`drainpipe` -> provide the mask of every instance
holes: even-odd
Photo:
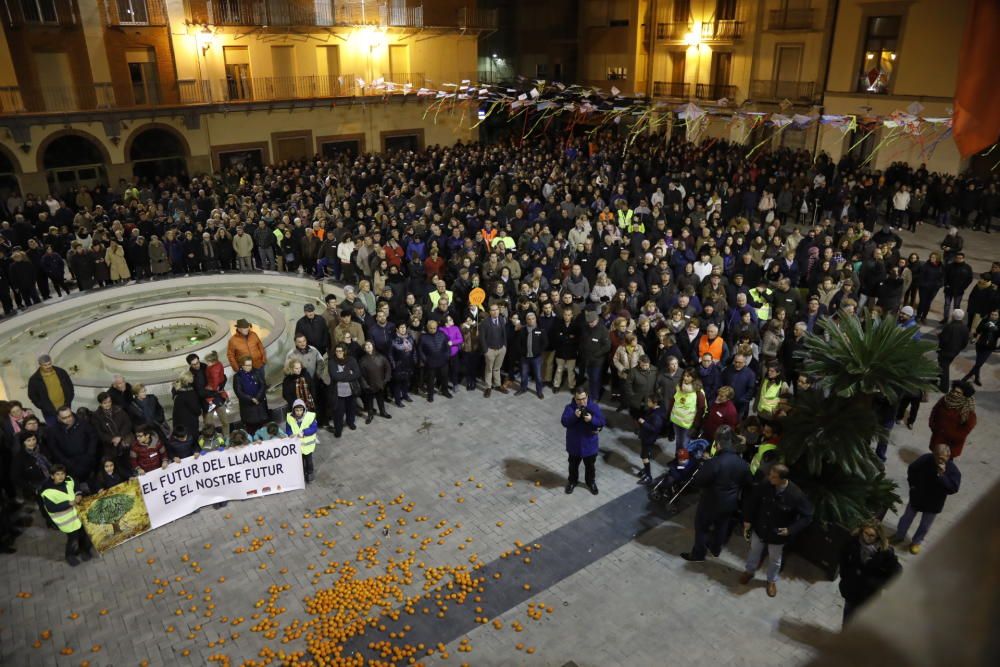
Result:
[[[649,34],[649,44],[647,56],[647,86],[646,93],[647,99],[652,100],[654,87],[653,80],[653,69],[655,53],[657,19],[658,0],[651,0],[650,15],[650,23],[648,24]]]
[[[839,10],[839,0],[832,0],[831,8],[832,16],[826,20],[830,28],[825,38],[824,52],[825,64],[821,90],[820,88],[821,101],[819,108],[819,113],[822,114],[825,108],[825,94],[828,84],[832,59],[832,46],[837,26]],[[817,121],[812,153],[815,161],[817,154],[821,125]]]

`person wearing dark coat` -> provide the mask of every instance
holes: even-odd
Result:
[[[360,369],[357,359],[347,354],[347,347],[341,342],[335,346],[333,355],[329,362],[328,369],[331,380],[329,391],[329,411],[333,418],[334,426],[334,436],[338,438],[342,436],[342,431],[345,424],[351,430],[356,430],[355,417],[355,397],[360,391]]]
[[[563,372],[567,377],[567,383],[571,390],[575,384],[575,370],[578,351],[580,333],[571,308],[566,308],[562,311],[560,319],[553,324],[549,332],[549,337],[554,354],[555,362],[555,368],[552,383],[553,393],[558,392],[562,384]]]
[[[789,471],[785,465],[778,463],[770,467],[766,482],[756,486],[744,508],[744,532],[750,532],[750,546],[740,583],[746,585],[752,580],[766,546],[769,563],[767,573],[767,595],[774,598],[777,593],[776,583],[780,572],[784,545],[801,532],[812,522],[813,506],[802,490],[788,479]]]
[[[756,375],[747,363],[747,358],[741,354],[735,354],[729,366],[723,372],[720,385],[732,387],[734,393],[733,402],[740,417],[746,416],[750,402],[755,397],[756,381]]]
[[[102,446],[102,457],[114,457],[123,467],[127,467],[130,450],[135,438],[132,421],[124,409],[114,404],[108,392],[101,392],[97,397],[99,406],[92,414],[92,423]]]
[[[146,424],[152,424],[169,433],[169,429],[164,429],[166,422],[164,410],[156,395],[148,394],[144,385],[139,384],[132,387],[134,393],[126,408],[135,426]]]
[[[374,419],[374,404],[377,403],[379,416],[391,420],[391,415],[387,413],[385,406],[385,393],[392,376],[392,369],[388,358],[375,348],[374,341],[370,339],[365,342],[364,347],[365,354],[360,358],[359,365],[361,373],[360,378],[363,405],[366,411],[366,424],[370,424]]]
[[[944,270],[937,253],[931,253],[928,261],[922,264],[917,280],[917,287],[919,298],[916,315],[919,322],[925,323],[931,305],[944,283]]]
[[[181,373],[177,380],[172,385],[171,392],[173,397],[172,420],[173,428],[183,427],[188,434],[197,434],[200,430],[199,424],[203,409],[203,404],[194,387],[192,374],[189,370]]]
[[[973,272],[971,266],[966,262],[964,253],[958,252],[952,261],[945,266],[943,276],[944,296],[943,315],[942,322],[947,324],[952,308],[960,309],[965,291],[973,281]]]
[[[704,562],[708,550],[717,557],[728,536],[732,519],[737,511],[741,494],[752,482],[749,466],[737,452],[738,440],[730,427],[720,427],[715,436],[720,452],[701,465],[693,484],[702,490],[695,517],[695,541],[692,551],[681,553],[683,559],[694,562]]]
[[[951,388],[950,375],[950,367],[955,358],[968,346],[970,339],[970,332],[964,321],[965,313],[960,309],[955,309],[950,314],[950,321],[941,329],[938,338],[939,388],[943,393],[947,393]]]
[[[922,515],[919,525],[913,536],[909,549],[912,554],[920,553],[922,544],[934,521],[943,509],[947,496],[958,493],[961,483],[961,473],[952,459],[950,448],[943,444],[937,444],[932,451],[921,456],[908,466],[907,477],[910,493],[906,508],[897,525],[893,542],[903,542],[913,520],[918,512]]]
[[[241,420],[246,431],[252,434],[270,420],[270,416],[266,396],[267,386],[262,369],[253,369],[253,359],[247,356],[240,360],[241,367],[233,377],[233,387],[239,403]],[[185,428],[188,436],[197,436],[198,428],[192,430]]]
[[[883,526],[877,521],[871,521],[862,525],[856,532],[856,536],[845,545],[840,558],[839,575],[840,579],[839,590],[844,600],[843,622],[846,623],[856,610],[883,589],[902,569],[894,551],[885,536]]]
[[[641,448],[640,452],[642,467],[636,484],[649,485],[653,482],[650,462],[653,453],[652,449],[656,441],[663,433],[668,417],[666,410],[660,403],[659,398],[654,391],[645,398],[646,410],[645,415],[638,418],[640,444]]]
[[[11,256],[12,260],[8,269],[9,280],[15,293],[19,294],[26,307],[42,302],[37,286],[38,272],[35,266],[24,252],[16,251]]]
[[[388,321],[386,315],[382,313],[376,313],[374,321],[366,333],[366,339],[372,342],[376,350],[384,356],[388,356],[395,330],[395,328],[392,323]]]
[[[535,392],[539,399],[543,399],[542,357],[548,347],[548,337],[546,331],[538,325],[536,313],[528,311],[525,315],[525,325],[514,334],[515,356],[520,359],[520,387],[514,395],[520,395],[528,392],[528,385],[529,373],[535,378]]]
[[[453,397],[448,388],[448,366],[450,355],[450,343],[446,334],[438,329],[438,324],[436,320],[428,320],[426,326],[426,332],[422,334],[417,342],[417,359],[423,368],[425,388],[428,402],[433,402],[435,386],[441,387],[441,394],[447,398]]]
[[[44,419],[49,426],[54,426],[56,422],[56,411],[64,405],[71,407],[75,393],[74,387],[69,375],[64,369],[54,366],[50,355],[40,355],[38,359],[39,369],[29,377],[27,388],[29,400],[39,409]],[[61,405],[56,405],[53,401],[58,401]]]
[[[81,480],[80,487],[86,487],[86,480],[90,479],[95,465],[98,449],[98,438],[92,426],[84,420],[77,417],[70,408],[64,406],[58,413],[58,424],[49,431],[48,443],[52,462],[64,465],[73,478]]]
[[[602,375],[608,363],[608,355],[611,350],[611,343],[608,330],[599,320],[599,314],[595,311],[587,310],[584,317],[585,323],[579,330],[579,353],[580,363],[586,374],[588,385],[588,394],[595,402],[599,401],[603,385]]]
[[[569,467],[567,484],[565,488],[565,494],[571,494],[579,482],[579,466],[582,460],[585,468],[585,484],[593,495],[597,495],[599,490],[596,484],[596,470],[595,465],[599,447],[599,432],[607,423],[596,401],[590,399],[586,389],[582,386],[575,389],[573,399],[564,409],[560,422],[566,429],[566,447]]]
[[[404,399],[407,403],[412,401],[409,395],[409,390],[411,379],[416,371],[416,343],[413,337],[409,332],[406,323],[399,323],[396,328],[396,334],[393,339],[390,349],[389,359],[392,369],[392,389],[396,406],[402,408]]]
[[[69,268],[76,281],[78,289],[82,292],[87,291],[93,288],[95,283],[96,263],[94,255],[81,247],[77,247],[73,252],[68,259]]]
[[[330,349],[330,333],[325,319],[315,314],[315,307],[312,303],[308,303],[303,306],[304,312],[304,316],[299,319],[296,323],[295,330],[295,335],[301,334],[305,336],[308,344],[321,351],[326,351]]]
[[[50,477],[50,470],[53,463],[51,456],[43,450],[37,432],[22,430],[17,435],[16,441],[19,448],[12,461],[12,475],[25,500],[34,499],[40,504],[39,493]],[[47,515],[42,511],[43,516]]]

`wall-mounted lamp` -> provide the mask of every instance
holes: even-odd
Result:
[[[684,43],[688,46],[699,46],[702,41],[702,23],[697,21],[692,25],[692,30],[686,33],[683,38]]]
[[[214,35],[206,24],[201,31],[196,34],[196,40],[201,49],[203,58],[211,47],[214,39]]]
[[[121,140],[120,136],[111,136],[109,139],[111,143],[115,146],[118,146]]]

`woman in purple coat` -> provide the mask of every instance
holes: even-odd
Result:
[[[575,390],[573,400],[564,410],[561,420],[562,425],[566,428],[566,447],[569,457],[569,474],[565,492],[570,495],[578,484],[578,475],[580,462],[584,462],[586,487],[595,495],[599,493],[595,478],[595,463],[598,452],[599,434],[606,422],[597,403],[589,400],[588,393],[585,387],[581,386]]]

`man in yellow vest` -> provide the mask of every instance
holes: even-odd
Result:
[[[84,529],[76,508],[82,496],[75,488],[74,480],[67,475],[66,466],[56,463],[50,470],[51,479],[40,492],[44,507],[52,521],[67,537],[65,552],[66,562],[71,566],[77,566],[80,562],[77,554],[85,560],[90,560],[92,556],[92,545]]]
[[[300,438],[300,450],[302,457],[305,482],[310,483],[314,477],[314,468],[312,457],[318,438],[317,434],[318,426],[315,413],[308,411],[304,401],[297,399],[293,404],[291,412],[287,415],[285,430],[288,436]]]
[[[771,319],[771,303],[773,296],[773,291],[768,287],[766,278],[761,278],[757,287],[749,290],[748,297],[749,303],[755,310],[758,320],[762,327]]]
[[[775,463],[780,461],[778,446],[781,436],[782,428],[779,422],[765,421],[761,428],[761,442],[758,446],[750,462],[750,470],[756,482],[761,482],[767,477],[770,467]]]

